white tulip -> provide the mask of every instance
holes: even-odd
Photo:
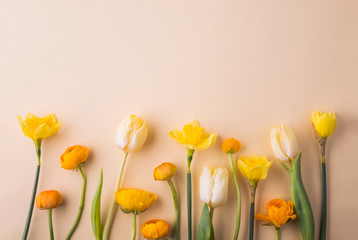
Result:
[[[115,141],[118,148],[122,150],[127,153],[135,152],[141,149],[147,137],[148,129],[146,124],[144,119],[143,121],[140,117],[133,115],[129,115],[126,119],[122,121],[118,128]]]
[[[227,199],[228,191],[228,180],[229,176],[228,172],[226,168],[215,168],[211,172],[207,166],[205,166],[202,172],[200,179],[200,197],[203,202],[207,203],[209,207],[214,208],[218,207],[225,203]]]
[[[299,152],[299,148],[295,135],[292,130],[288,126],[284,125],[280,125],[276,127],[274,127],[271,131],[271,144],[273,152],[276,157],[281,160],[286,161],[290,159],[294,159],[298,154]]]

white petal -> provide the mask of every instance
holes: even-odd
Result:
[[[299,147],[294,133],[291,128],[287,127],[289,126],[284,125],[283,128],[284,134],[281,135],[284,136],[285,140],[284,141],[286,142],[285,147],[286,155],[291,159],[293,159],[298,155],[299,151]]]
[[[132,129],[131,128],[131,116],[127,116],[121,123],[118,128],[117,130],[115,142],[117,146],[117,147],[126,152],[127,152],[127,146],[129,142],[131,134]]]
[[[127,146],[127,152],[135,152],[141,149],[146,140],[148,132],[148,130],[147,126],[144,121],[143,124],[140,129],[132,131],[129,142]]]
[[[205,166],[200,177],[200,200],[210,205],[210,202],[212,194],[212,189],[214,182],[213,178],[212,177],[211,172],[207,166]]]
[[[213,173],[214,183],[212,190],[211,205],[212,209],[220,206],[226,202],[228,194],[228,180],[229,176],[228,172],[226,168],[216,168]]]
[[[277,126],[271,130],[271,144],[273,152],[276,157],[277,158],[281,160],[286,161],[288,160],[288,158],[283,151],[280,139],[281,130],[281,126]]]

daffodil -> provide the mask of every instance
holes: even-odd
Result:
[[[315,130],[319,136],[323,138],[327,138],[329,136],[335,131],[336,127],[336,117],[334,112],[323,113],[320,111],[312,113],[312,122],[314,126]]]

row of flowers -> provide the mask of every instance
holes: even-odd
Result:
[[[314,239],[315,233],[315,226],[311,206],[302,181],[301,172],[301,153],[294,133],[287,125],[281,125],[271,129],[271,143],[274,155],[280,160],[283,167],[287,170],[290,180],[290,186],[291,200],[274,199],[268,202],[266,206],[267,214],[255,214],[255,201],[256,189],[260,180],[265,179],[273,161],[269,161],[265,156],[253,155],[249,157],[239,156],[237,166],[240,171],[248,180],[250,193],[249,240],[254,238],[254,219],[266,221],[266,225],[273,225],[276,230],[276,236],[279,240],[281,226],[292,220],[298,219],[301,234],[303,239]],[[134,115],[130,115],[119,126],[116,137],[116,144],[124,153],[124,159],[121,167],[108,214],[103,226],[101,219],[101,195],[103,183],[103,172],[101,168],[97,189],[92,202],[91,211],[91,218],[93,234],[97,240],[109,240],[113,220],[119,206],[124,213],[132,214],[132,239],[136,239],[136,216],[144,211],[156,201],[157,195],[153,193],[139,189],[125,189],[120,187],[128,155],[141,149],[147,138],[148,129],[144,119]],[[215,239],[213,224],[214,209],[227,202],[229,173],[226,168],[221,167],[210,169],[205,165],[200,178],[200,198],[204,203],[196,239]],[[216,133],[205,132],[204,128],[200,127],[198,121],[194,120],[184,126],[183,131],[173,130],[169,132],[170,137],[187,148],[187,214],[188,232],[187,239],[192,240],[192,216],[191,165],[195,151],[205,150],[213,145],[218,137]],[[18,120],[25,135],[34,141],[37,155],[37,170],[27,218],[22,240],[27,239],[36,195],[41,163],[41,144],[43,139],[50,137],[59,131],[62,121],[58,122],[53,114],[40,118],[32,114],[28,114],[25,120],[18,116]],[[324,113],[318,112],[312,114],[312,121],[315,131],[315,135],[320,147],[322,166],[322,209],[320,233],[320,239],[326,239],[327,203],[326,191],[325,148],[326,139],[334,132],[336,126],[336,118],[334,112]],[[76,145],[68,148],[60,157],[61,168],[80,171],[83,181],[82,193],[78,212],[73,225],[65,238],[70,240],[77,227],[83,211],[86,186],[86,177],[82,165],[88,158],[88,147]],[[174,236],[176,240],[180,239],[180,216],[178,195],[172,179],[176,172],[176,167],[173,163],[165,162],[154,169],[154,179],[158,181],[167,181],[173,197],[174,211]],[[241,218],[241,194],[235,169],[233,155],[241,149],[241,142],[231,137],[222,143],[222,149],[228,156],[237,199],[235,232],[232,239],[237,240],[239,234]],[[62,195],[56,190],[42,191],[37,197],[36,202],[37,208],[48,210],[48,215],[50,238],[54,239],[52,219],[52,209],[62,204]],[[141,232],[146,239],[163,239],[170,231],[170,225],[163,220],[153,219],[144,223],[141,228]]]

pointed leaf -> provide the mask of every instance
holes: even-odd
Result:
[[[99,180],[96,192],[92,202],[91,216],[91,220],[93,232],[95,236],[96,240],[102,240],[102,233],[101,216],[100,212],[101,202],[101,196],[103,181],[103,169],[101,168]]]
[[[215,240],[213,227],[212,222],[212,220],[210,216],[208,205],[205,203],[203,207],[201,218],[198,231],[198,240]]]

